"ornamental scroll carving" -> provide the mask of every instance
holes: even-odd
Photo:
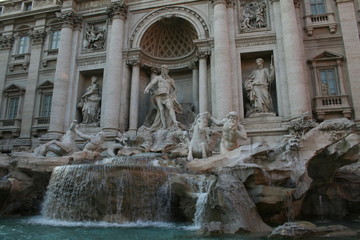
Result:
[[[43,43],[46,36],[46,32],[42,30],[36,30],[30,33],[30,38],[31,36],[33,45],[40,44],[42,44]]]
[[[67,12],[57,14],[57,16],[58,20],[62,22],[62,26],[65,27],[73,27],[81,23],[82,21],[82,20],[81,16],[71,11]]]
[[[9,35],[5,36],[0,36],[0,50],[9,49],[11,48],[14,41],[14,39],[13,35]]]
[[[263,30],[268,28],[269,24],[267,18],[268,20],[268,8],[267,1],[265,0],[255,0],[253,1],[242,1],[240,5],[240,15],[239,13],[240,19],[239,17],[240,25],[240,31],[242,32],[246,32]]]
[[[110,19],[111,18],[118,17],[122,19],[125,19],[127,11],[128,11],[128,6],[126,5],[124,0],[116,2],[114,2],[109,5],[106,12]]]

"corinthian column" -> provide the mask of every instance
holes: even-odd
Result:
[[[215,75],[215,103],[213,115],[218,118],[222,118],[226,116],[228,112],[232,111],[232,93],[231,78],[232,80],[231,68],[229,40],[229,34],[227,16],[227,3],[233,1],[225,0],[210,0],[214,5],[214,43]]]
[[[310,111],[310,102],[306,79],[305,66],[304,47],[301,32],[302,30],[298,28],[294,3],[292,0],[280,0],[281,19],[283,36],[283,43],[285,51],[284,51],[287,74],[288,87],[290,104],[290,112],[292,117],[297,116],[304,112]]]
[[[132,65],[131,86],[130,106],[131,112],[130,110],[129,127],[129,131],[135,133],[136,133],[138,125],[138,121],[139,103],[139,93],[140,73],[140,63],[138,59],[129,62],[130,65]]]
[[[106,66],[106,78],[103,83],[103,99],[102,99],[104,108],[101,114],[101,124],[104,130],[112,132],[117,131],[119,127],[120,109],[121,104],[119,100],[121,96],[121,83],[126,80],[122,77],[123,70],[123,55],[122,51],[123,47],[124,31],[124,23],[127,11],[127,7],[123,1],[117,1],[119,2],[114,2],[109,5],[107,11],[108,15],[112,20],[111,30],[108,35],[110,39],[107,53]]]
[[[59,46],[57,62],[54,79],[54,89],[52,102],[50,119],[49,134],[54,134],[54,137],[58,137],[60,134],[64,133],[64,129],[65,115],[67,105],[66,105],[68,93],[70,67],[71,59],[72,47],[73,29],[74,25],[80,23],[81,19],[78,15],[71,11],[60,14],[62,15],[57,18],[62,22],[61,36]]]

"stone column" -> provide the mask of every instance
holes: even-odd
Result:
[[[283,42],[283,34],[281,22],[281,18],[280,5],[279,0],[273,0],[272,3],[274,15],[274,21],[273,25],[275,29],[277,39],[277,43],[276,47],[277,49],[276,54],[274,54],[275,67],[276,85],[277,97],[279,116],[282,116],[286,118],[290,118],[289,92],[288,90],[287,73],[285,63],[285,56],[284,51],[285,53]]]
[[[304,47],[301,32],[302,30],[298,28],[295,9],[294,2],[290,0],[280,0],[280,7],[284,49],[288,49],[284,53],[287,72],[287,77],[289,96],[291,117],[295,117],[305,112],[310,112],[310,100],[307,86],[308,82],[306,77],[305,66]]]
[[[189,67],[192,71],[192,102],[194,106],[194,112],[198,113],[199,111],[199,69],[196,61],[192,61],[189,65]]]
[[[72,47],[73,29],[74,25],[80,23],[81,19],[78,15],[71,11],[60,14],[62,15],[59,18],[62,22],[61,36],[58,53],[57,62],[54,79],[54,89],[52,101],[50,120],[49,133],[49,138],[58,138],[64,131],[65,114],[67,106],[66,104],[67,100],[68,92],[68,88],[70,79],[69,75],[71,66],[71,54],[73,50]]]
[[[208,87],[207,80],[208,82],[207,75],[207,57],[209,54],[209,52],[203,51],[202,52],[198,52],[199,64],[199,112],[202,113],[208,111]]]
[[[140,74],[140,62],[137,58],[136,60],[130,61],[128,63],[133,66],[132,67],[131,83],[130,108],[131,109],[129,119],[129,130],[130,134],[135,134],[138,128],[138,122],[139,102],[139,94]]]
[[[356,11],[353,0],[336,0],[340,22],[341,29],[342,33],[345,52],[346,56],[346,60],[348,72],[348,76],[354,112],[355,121],[360,122],[360,86],[359,82],[360,70],[359,66],[360,58],[360,44],[358,28],[357,24]]]
[[[218,119],[223,118],[232,110],[232,91],[231,78],[232,80],[231,68],[229,40],[229,36],[227,12],[227,2],[232,2],[232,0],[210,0],[214,5],[214,39],[215,79],[216,83],[215,96],[215,103],[213,115]]]
[[[231,75],[232,97],[232,109],[230,110],[238,112],[243,111],[243,110],[240,106],[239,92],[242,91],[242,87],[240,83],[239,85],[238,78],[238,74],[237,70],[239,67],[237,60],[237,55],[235,39],[236,31],[236,26],[237,26],[234,14],[235,10],[234,5],[235,7],[235,1],[228,1],[227,5],[227,9],[229,36],[230,59],[231,66]]]
[[[41,27],[40,29],[34,30],[30,35],[32,44],[31,51],[30,62],[28,70],[28,75],[23,107],[22,116],[21,131],[19,139],[16,144],[27,145],[31,145],[31,131],[33,123],[34,112],[35,106],[36,91],[38,83],[39,68],[41,60],[42,48],[46,33]],[[34,115],[37,116],[38,112]],[[44,24],[43,22],[40,23]]]
[[[119,100],[121,95],[121,84],[124,80],[122,76],[123,64],[123,55],[124,27],[124,23],[127,10],[127,7],[123,1],[111,3],[108,7],[107,13],[112,20],[111,30],[108,35],[109,39],[109,45],[107,50],[106,69],[107,73],[103,83],[103,96],[102,103],[104,107],[101,116],[101,124],[104,130],[110,132],[114,132],[118,131],[119,127],[120,107],[121,105]]]

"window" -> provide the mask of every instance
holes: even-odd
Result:
[[[19,47],[18,54],[23,54],[28,53],[29,43],[29,36],[21,36],[19,42]]]
[[[51,109],[52,98],[52,94],[44,94],[42,97],[41,102],[40,113],[40,117],[50,117]]]
[[[10,97],[8,100],[7,110],[6,119],[15,119],[17,118],[17,114],[19,105],[19,97]]]
[[[32,8],[32,3],[30,2],[26,3],[24,3],[24,11],[30,11]]]
[[[1,5],[0,7],[0,15],[2,15],[3,11],[3,7]]]
[[[324,14],[325,12],[325,5],[324,0],[310,0],[311,13],[314,15]]]
[[[59,47],[61,32],[60,30],[56,30],[58,31],[53,31],[51,34],[51,38],[50,49],[58,49]]]
[[[321,87],[322,95],[325,96],[335,95],[339,95],[336,76],[337,75],[334,68],[330,69],[325,69],[319,70],[320,75]]]

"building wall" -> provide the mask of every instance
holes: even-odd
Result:
[[[357,80],[360,59],[359,24],[359,1],[324,1],[324,9],[314,13],[309,0],[290,1],[286,0],[196,0],[176,1],[132,0],[124,1],[106,0],[83,1],[69,0],[46,0],[12,1],[0,2],[0,148],[11,149],[15,146],[33,146],[42,141],[60,137],[75,118],[81,123],[82,117],[78,104],[90,83],[91,76],[96,76],[102,92],[100,126],[84,126],[85,131],[99,127],[111,137],[116,135],[118,131],[136,130],[141,125],[152,108],[149,96],[143,95],[143,90],[162,64],[167,64],[178,88],[177,95],[180,103],[192,103],[196,112],[208,110],[214,117],[223,118],[230,111],[237,111],[250,137],[249,141],[266,141],[273,144],[284,135],[290,120],[307,111],[319,120],[337,117],[348,117],[358,123],[360,111],[360,85]],[[275,71],[275,78],[270,90],[275,111],[249,116],[249,100],[243,86],[246,79],[256,67],[256,58],[263,58],[268,69],[272,63]],[[321,81],[321,75],[325,70],[334,72],[336,91],[329,94],[328,86]],[[44,111],[45,97],[52,95],[51,113]],[[56,47],[51,47],[57,37],[56,32],[62,33]],[[90,34],[99,39],[89,44]],[[179,21],[187,26],[182,28],[175,24]],[[10,113],[11,101],[16,112]],[[159,48],[150,54],[152,47]],[[161,53],[160,48],[164,49],[165,53]],[[193,38],[190,43],[187,37]],[[175,31],[185,31],[180,34]]]

